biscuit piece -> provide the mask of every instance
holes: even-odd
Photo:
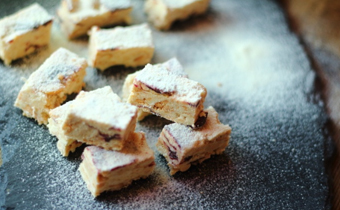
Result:
[[[143,111],[152,113],[181,124],[197,127],[197,122],[203,120],[197,120],[201,117],[201,113],[203,110],[203,105],[207,92],[205,87],[197,82],[188,79],[169,72],[163,65],[153,65],[147,64],[145,68],[138,73],[134,80],[130,95],[128,99],[128,102],[139,107]]]
[[[50,34],[52,23],[53,17],[48,14],[39,4],[36,3],[32,5],[0,20],[0,57],[6,65],[9,65],[12,61],[25,56],[34,52],[39,48],[48,44],[50,39]]]
[[[222,154],[228,144],[231,131],[231,129],[228,125],[224,125],[219,122],[217,112],[210,106],[206,111],[209,113],[205,124],[200,128],[196,130],[191,129],[190,127],[175,123],[165,126],[162,131],[156,145],[158,150],[166,159],[170,168],[170,174],[172,175],[179,171],[185,171],[189,169],[192,164],[200,163],[207,159],[212,155],[217,154]]]
[[[116,24],[129,23],[130,21],[130,14],[132,7],[130,0],[62,0],[61,5],[58,10],[57,13],[61,21],[61,26],[63,30],[67,34],[69,39],[75,38],[87,34],[91,27],[96,25],[100,27],[104,26],[108,26]]]
[[[59,140],[69,142],[66,146],[71,145],[75,140],[81,142],[102,147],[107,150],[119,150],[123,148],[124,142],[128,139],[130,134],[134,132],[136,124],[137,107],[121,102],[119,97],[115,94],[109,86],[89,92],[81,91],[75,100],[69,102],[55,109],[50,112],[49,129],[51,134],[57,136]],[[58,149],[63,153],[64,148]],[[61,147],[62,143],[59,144]]]
[[[155,166],[153,151],[148,146],[146,142],[145,134],[142,132],[132,134],[130,139],[121,151],[108,151],[95,146],[86,147],[82,156],[83,161],[80,165],[79,170],[83,179],[92,195],[96,197],[105,191],[114,191],[129,186],[133,180],[135,180],[148,177],[153,171]]]
[[[104,70],[111,66],[118,65],[123,65],[127,67],[132,67],[141,66],[149,63],[153,55],[154,51],[154,47],[152,41],[152,36],[151,31],[147,24],[143,24],[139,25],[126,27],[116,27],[113,29],[101,29],[97,27],[93,27],[91,30],[89,45],[89,63],[90,65],[99,69]]]
[[[168,30],[171,26],[174,21],[179,20],[187,19],[189,16],[203,14],[207,9],[209,5],[210,0],[147,0],[145,3],[145,10],[148,15],[148,20],[153,23],[155,27],[161,30]]]
[[[80,91],[84,85],[83,79],[86,73],[87,61],[83,58],[81,58],[75,54],[63,48],[60,48],[52,54],[36,71],[32,73],[21,89],[14,105],[23,110],[23,115],[31,118],[35,118],[39,124],[46,124],[49,117],[49,111],[59,106],[63,102],[65,101],[67,94],[76,93]]]
[[[158,65],[165,67],[166,68],[161,68],[162,70],[166,70],[171,73],[176,74],[176,75],[188,78],[188,76],[184,71],[182,66],[176,58],[173,58],[161,64],[155,64]],[[128,100],[129,96],[133,86],[133,83],[134,79],[140,71],[138,71],[134,73],[128,75],[124,83],[123,88],[123,100],[126,101]],[[140,109],[138,109],[138,115],[137,120],[140,121],[150,114],[150,112],[145,112]]]

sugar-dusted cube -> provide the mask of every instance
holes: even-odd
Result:
[[[189,169],[192,164],[200,163],[209,158],[211,155],[223,153],[229,142],[231,132],[231,128],[227,125],[223,125],[218,118],[218,114],[213,107],[209,107],[206,111],[208,114],[205,125],[195,130],[187,126],[176,123],[166,125],[163,129],[156,145],[158,150],[166,159],[170,168],[170,174],[172,175],[179,171],[185,171]]]
[[[109,86],[89,92],[81,91],[75,99],[51,111],[48,128],[51,134],[56,136],[63,141],[76,141],[98,146],[99,146],[107,150],[119,150],[123,148],[125,142],[134,131],[136,126],[137,108],[129,104],[122,102],[119,97],[115,94]]]
[[[145,134],[141,132],[137,133],[134,133],[123,149],[119,151],[108,151],[95,146],[86,147],[82,155],[83,161],[80,165],[79,170],[83,179],[87,185],[87,187],[94,197],[96,197],[105,191],[114,191],[126,187],[131,184],[132,181],[142,178],[146,178],[153,172],[155,165],[153,151],[148,146],[145,138]]]
[[[185,71],[184,71],[182,66],[178,60],[176,59],[178,58],[173,58],[163,63],[157,64],[155,65],[159,65],[164,67],[166,68],[160,68],[161,70],[165,70],[171,73],[175,74],[179,76],[185,77],[187,78],[188,76]],[[133,82],[135,78],[140,71],[137,71],[137,72],[130,74],[129,74],[125,80],[122,91],[123,93],[123,100],[126,101],[128,100],[130,94],[133,87]],[[150,114],[150,112],[146,112],[141,110],[142,109],[138,109],[138,113],[137,120],[140,121]]]
[[[90,30],[92,26],[99,26],[99,27],[125,23],[130,23],[130,14],[132,7],[130,0],[62,0],[59,8],[57,13],[61,21],[61,27],[65,32],[69,39],[75,38],[86,34]]]
[[[79,56],[63,48],[60,48],[52,54],[36,71],[32,73],[23,86],[20,91],[14,105],[23,110],[23,115],[32,118],[36,119],[39,124],[46,124],[49,117],[49,111],[57,107],[66,100],[67,94],[76,93],[80,91],[84,85],[83,79],[86,73],[87,62],[84,58],[80,58]]]
[[[147,64],[145,68],[139,72],[133,81],[133,85],[128,100],[128,102],[139,107],[141,110],[155,114],[172,121],[182,124],[197,127],[204,122],[204,118],[203,105],[207,92],[205,87],[197,82],[189,79],[169,72],[164,66]]]
[[[111,66],[119,65],[123,65],[127,67],[134,67],[144,65],[150,62],[152,58],[154,51],[154,47],[152,41],[152,36],[151,31],[147,24],[138,25],[126,27],[116,27],[112,29],[101,29],[97,27],[94,27],[91,29],[89,45],[89,63],[90,65],[99,69],[104,70]]]
[[[40,6],[40,5],[36,3],[0,20],[0,57],[6,65],[9,65],[12,61],[23,57],[34,52],[39,48],[49,44],[50,37],[50,33],[53,20],[53,17],[48,14],[45,9]]]
[[[171,26],[174,21],[179,20],[187,19],[189,16],[203,14],[207,9],[209,5],[210,0],[145,0],[145,10],[148,15],[148,20],[153,23],[156,28],[163,30],[168,30]]]

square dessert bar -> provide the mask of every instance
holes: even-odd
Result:
[[[182,76],[187,78],[188,76],[185,71],[184,71],[182,66],[179,61],[175,58],[173,58],[161,64],[155,64],[158,65],[165,67],[166,68],[161,68],[159,69],[166,70],[171,73],[175,74],[179,76]],[[123,100],[126,101],[128,100],[130,94],[133,87],[133,82],[135,78],[140,71],[137,71],[137,72],[130,74],[129,74],[125,80],[123,87]],[[150,112],[146,112],[141,110],[142,109],[138,109],[138,113],[137,120],[140,121],[150,114]]]
[[[53,20],[53,17],[48,14],[39,4],[35,3],[35,4],[23,9],[12,15],[6,17],[0,20],[0,57],[6,65],[9,65],[12,61],[25,56],[34,52],[39,48],[48,44],[50,39],[50,33]]]
[[[208,114],[205,124],[201,127],[195,130],[194,130],[187,126],[176,123],[164,126],[156,145],[158,150],[166,159],[170,168],[170,174],[172,175],[179,171],[185,171],[189,169],[192,164],[200,163],[207,159],[212,155],[217,154],[222,154],[228,144],[231,131],[231,129],[228,125],[224,125],[220,123],[217,112],[210,106],[206,111]]]
[[[119,150],[123,148],[125,142],[134,131],[136,126],[137,107],[121,102],[119,97],[115,94],[109,86],[89,92],[81,91],[75,99],[51,111],[50,114],[49,124],[48,126],[51,134],[56,136],[63,141],[72,141],[76,140],[87,144],[99,146],[107,150]]]
[[[104,26],[108,26],[116,24],[129,23],[130,21],[130,14],[132,7],[130,0],[62,0],[61,5],[57,12],[58,15],[61,21],[61,27],[67,34],[69,39],[75,38],[87,34],[91,27],[96,25],[100,27]]]
[[[129,97],[128,102],[139,107],[141,110],[155,114],[172,121],[182,124],[196,127],[200,124],[204,123],[204,118],[203,105],[207,92],[205,87],[197,82],[170,72],[162,65],[155,65],[147,64],[145,68],[138,73],[133,82],[133,86]]]
[[[62,125],[61,127],[62,121],[66,116],[69,108],[72,103],[72,101],[70,101],[61,106],[58,107],[50,111],[50,115],[48,127],[51,134],[56,136],[58,138],[57,147],[63,156],[68,156],[70,152],[73,152],[84,143],[80,142],[79,142],[75,139],[69,137],[65,135],[64,131],[62,129]]]
[[[203,14],[207,9],[209,5],[210,0],[146,0],[145,5],[145,10],[148,15],[148,20],[153,23],[156,28],[163,30],[168,30],[171,26],[174,21],[178,20],[182,20],[188,18],[189,16]]]
[[[23,115],[31,118],[35,118],[39,124],[46,124],[49,117],[49,111],[57,107],[66,100],[67,94],[76,93],[80,91],[84,85],[83,79],[86,73],[87,61],[83,58],[81,58],[75,54],[63,48],[60,48],[52,54],[36,71],[32,73],[23,86],[20,91],[14,105],[23,110]]]
[[[112,191],[121,189],[130,185],[132,181],[142,178],[146,178],[153,172],[155,165],[153,151],[148,146],[145,138],[145,134],[141,132],[132,134],[130,139],[121,151],[108,151],[95,146],[86,147],[82,155],[83,161],[80,165],[79,170],[83,179],[92,195],[96,197],[105,191]]]
[[[89,64],[92,66],[101,70],[104,70],[111,66],[118,65],[123,65],[127,67],[134,67],[144,65],[150,62],[154,52],[154,47],[152,41],[152,36],[151,31],[147,24],[138,25],[126,27],[116,27],[112,29],[101,29],[97,27],[93,27],[90,32],[89,51]]]

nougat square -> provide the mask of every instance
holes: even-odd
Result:
[[[62,30],[66,33],[69,39],[72,39],[86,34],[90,30],[92,26],[100,26],[98,27],[129,23],[131,18],[130,17],[130,13],[132,10],[132,6],[130,0],[62,0],[59,9],[56,11],[61,21],[61,26]]]
[[[137,111],[137,107],[131,105],[120,101],[120,99],[112,90],[109,86],[108,86],[89,92],[81,91],[75,99],[51,111],[50,114],[49,125],[48,125],[50,133],[63,141],[76,141],[85,143],[91,145],[95,145],[103,148],[107,150],[119,150],[123,148],[125,142],[134,131],[136,126]]]
[[[95,146],[86,147],[82,155],[83,161],[80,165],[79,170],[83,179],[87,185],[87,187],[94,197],[96,197],[105,191],[114,191],[126,187],[132,183],[132,181],[142,178],[146,178],[153,172],[155,165],[154,158],[154,154],[147,144],[143,131],[138,133],[134,133],[130,136],[131,138],[122,150],[118,151],[108,151]]]
[[[143,24],[139,25],[124,27],[116,27],[112,29],[101,29],[97,27],[94,27],[91,29],[89,45],[89,64],[92,66],[101,70],[104,70],[111,66],[119,65],[123,65],[127,67],[135,67],[144,65],[150,62],[152,58],[154,52],[154,48],[152,40],[152,34],[150,29],[147,24]]]
[[[65,101],[68,94],[79,92],[84,85],[83,78],[85,77],[87,64],[86,60],[71,52],[63,48],[60,48],[48,58],[45,61],[36,71],[32,73],[23,86],[20,91],[14,105],[15,106],[23,110],[23,115],[32,118],[36,119],[39,124],[46,124],[49,117],[49,111],[57,107]]]
[[[195,130],[187,126],[176,123],[166,125],[163,129],[156,145],[158,150],[167,160],[171,175],[172,175],[179,171],[185,171],[189,169],[192,164],[200,163],[209,158],[211,155],[223,153],[229,142],[231,132],[231,128],[227,125],[223,125],[218,118],[218,114],[213,107],[210,107],[205,110],[207,113],[207,118],[205,124],[201,127]]]
[[[133,85],[128,100],[128,102],[139,107],[142,111],[149,112],[175,122],[186,125],[189,125],[193,127],[198,127],[204,123],[203,103],[204,103],[207,92],[205,87],[197,82],[170,72],[162,65],[155,65],[147,64],[145,68],[139,72],[133,81]]]
[[[0,20],[0,57],[7,66],[14,60],[21,58],[34,52],[39,48],[49,44],[50,37],[50,33],[53,20],[53,17],[47,13],[47,11],[38,4],[36,3]]]
[[[159,65],[164,67],[166,68],[160,68],[160,70],[165,70],[176,75],[188,78],[188,75],[187,75],[179,61],[178,62],[177,58],[172,58],[167,61],[163,63],[157,64],[155,65]],[[122,90],[123,94],[123,100],[126,101],[127,101],[130,95],[131,91],[133,87],[133,82],[135,78],[140,71],[137,71],[137,72],[130,74],[129,74],[125,80]],[[151,113],[149,112],[142,111],[141,109],[138,109],[138,113],[137,120],[140,121],[142,120]]]
[[[145,11],[148,15],[148,20],[153,23],[155,27],[161,30],[167,30],[170,28],[174,21],[187,19],[189,17],[193,15],[197,15],[205,13],[209,5],[210,0],[145,0]]]

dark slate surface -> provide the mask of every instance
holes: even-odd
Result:
[[[12,106],[23,82],[22,77],[26,78],[59,46],[65,47],[83,56],[87,55],[86,40],[66,41],[55,23],[50,47],[37,54],[16,62],[9,68],[0,63],[0,142],[3,158],[3,164],[0,168],[0,207],[7,209],[185,209],[330,209],[328,181],[324,162],[330,150],[323,145],[329,145],[330,140],[324,133],[324,125],[327,119],[322,102],[315,93],[314,83],[315,75],[297,39],[287,28],[281,9],[273,1],[243,0],[213,0],[208,14],[179,23],[170,32],[153,32],[156,51],[153,62],[162,62],[176,55],[191,78],[200,82],[207,87],[208,95],[205,106],[213,105],[220,114],[220,120],[233,128],[230,144],[224,154],[212,158],[184,173],[170,177],[165,161],[155,149],[155,143],[162,128],[168,121],[155,117],[150,117],[138,124],[137,129],[146,132],[149,145],[155,152],[157,166],[155,172],[150,178],[134,182],[131,186],[120,191],[105,193],[96,199],[92,198],[78,172],[81,149],[68,158],[62,158],[56,148],[56,139],[50,136],[46,127],[37,125],[34,120],[23,117],[20,111]],[[109,84],[118,94],[127,74],[135,70],[117,67],[103,73],[91,68],[87,69],[88,73],[86,77],[87,91]],[[0,5],[1,16],[7,15],[32,2],[1,0]],[[134,0],[134,24],[146,21],[142,10],[142,1]],[[48,1],[40,1],[53,15],[58,2]]]

